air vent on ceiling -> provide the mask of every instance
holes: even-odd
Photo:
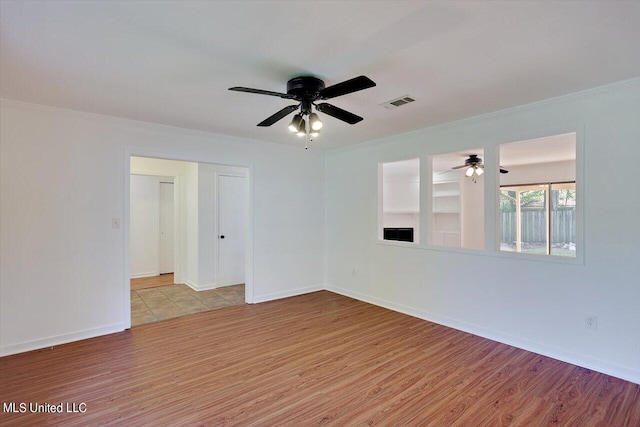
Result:
[[[407,96],[402,96],[404,97],[397,98],[387,102],[381,104],[384,108],[391,109],[393,109],[407,104],[415,101],[415,99],[411,97]]]

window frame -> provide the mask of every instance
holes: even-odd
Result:
[[[376,243],[415,248],[422,246],[422,235],[423,217],[422,213],[424,209],[423,200],[423,183],[422,179],[423,173],[423,161],[422,156],[416,155],[404,157],[399,159],[384,161],[379,161],[377,164],[377,223]],[[417,223],[417,228],[413,226],[413,241],[395,240],[390,240],[384,239],[384,232],[385,226],[384,219],[384,164],[412,161],[413,160],[418,160],[418,198]],[[404,228],[402,227],[385,227],[387,228]]]
[[[483,249],[473,249],[458,247],[437,246],[429,243],[428,231],[432,225],[428,214],[432,208],[432,165],[430,161],[431,157],[451,152],[451,146],[445,151],[423,151],[400,157],[389,155],[380,156],[371,170],[377,172],[378,196],[371,206],[372,210],[377,208],[377,219],[371,222],[371,236],[371,243],[381,246],[389,246],[438,252],[491,257],[523,261],[529,261],[570,265],[585,265],[585,254],[587,250],[584,239],[585,231],[584,190],[585,186],[584,175],[585,159],[584,161],[585,123],[575,122],[572,124],[538,130],[515,131],[503,136],[484,138],[486,144],[478,144],[478,140],[468,141],[468,144],[456,146],[457,151],[480,147],[484,152],[484,164],[496,170],[492,173],[485,172],[484,202],[485,222],[484,226],[485,236],[485,244]],[[500,163],[500,146],[504,144],[565,134],[575,133],[575,151],[576,231],[576,257],[551,256],[528,253],[507,252],[500,250],[500,175],[497,168]],[[419,242],[412,243],[382,239],[382,164],[418,158],[420,162],[420,223]]]
[[[499,248],[500,252],[524,254],[529,252],[523,252],[517,248],[523,243],[519,237],[522,233],[521,226],[521,221],[519,201],[519,193],[525,191],[545,191],[545,238],[546,254],[536,254],[557,257],[562,255],[552,254],[552,213],[550,201],[550,193],[554,190],[553,186],[561,186],[570,187],[566,184],[571,184],[575,192],[576,185],[576,181],[558,181],[556,182],[534,183],[511,185],[503,185],[499,186],[499,198],[502,191],[516,191],[516,224],[517,229],[516,234],[516,251],[506,251],[501,248],[501,237],[499,240]],[[499,233],[501,232],[502,226],[501,222],[498,223]],[[566,258],[571,259],[576,258],[577,254],[577,249],[576,254]],[[577,236],[577,226],[573,233]],[[577,196],[576,198],[576,208],[577,206]]]
[[[576,202],[576,228],[575,232],[576,240],[576,257],[551,256],[544,254],[509,252],[500,250],[500,243],[501,239],[500,232],[500,178],[496,172],[496,182],[494,188],[495,200],[493,216],[495,229],[495,245],[491,251],[494,256],[517,260],[525,260],[564,264],[585,265],[585,254],[587,250],[584,239],[586,223],[584,204],[585,183],[584,174],[585,161],[584,154],[584,142],[585,128],[584,123],[574,123],[574,125],[551,128],[540,132],[526,132],[502,140],[494,146],[495,151],[494,156],[496,164],[500,164],[500,145],[572,133],[575,134],[575,180]]]

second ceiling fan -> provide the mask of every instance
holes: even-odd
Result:
[[[316,101],[330,99],[376,86],[372,80],[365,76],[360,76],[326,87],[321,79],[310,76],[302,76],[290,79],[287,83],[287,93],[283,93],[244,87],[232,87],[228,90],[273,96],[298,101],[297,104],[285,107],[261,122],[257,126],[265,127],[270,126],[296,110],[301,110],[294,117],[289,126],[290,130],[300,136],[308,135],[316,136],[323,125],[317,114],[312,111],[312,107],[321,112],[352,125],[363,120],[363,118],[333,105],[325,102],[316,104]],[[306,115],[309,128],[305,119]]]
[[[454,170],[466,168],[465,174],[467,177],[478,176],[482,175],[484,171],[484,166],[481,158],[479,158],[477,154],[470,154],[463,165],[455,166],[450,169]],[[501,167],[499,169],[500,173],[504,174],[508,173],[508,170]]]

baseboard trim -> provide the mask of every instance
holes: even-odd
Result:
[[[255,296],[254,295],[253,303],[259,303],[281,299],[300,295],[320,291],[326,289],[326,287],[321,285],[314,286],[303,288],[299,288],[284,292]]]
[[[15,354],[57,346],[73,342],[96,337],[123,331],[126,329],[124,323],[118,323],[107,326],[79,331],[71,333],[38,339],[0,347],[0,357]]]
[[[161,275],[157,272],[143,272],[145,273],[141,273],[131,274],[130,277],[132,279],[142,278],[149,277],[153,277]]]
[[[211,283],[207,284],[199,285],[187,280],[184,283],[191,288],[196,291],[200,291],[216,289],[219,287],[214,283]]]
[[[363,294],[335,286],[328,285],[323,289],[342,295],[414,317],[475,335],[548,357],[635,383],[640,385],[640,370],[620,366],[604,361],[550,346],[535,341],[524,339],[485,328],[465,322],[416,309],[405,305],[367,296]]]

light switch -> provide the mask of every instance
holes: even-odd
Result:
[[[120,218],[112,218],[112,228],[115,229],[119,229],[120,227]]]

